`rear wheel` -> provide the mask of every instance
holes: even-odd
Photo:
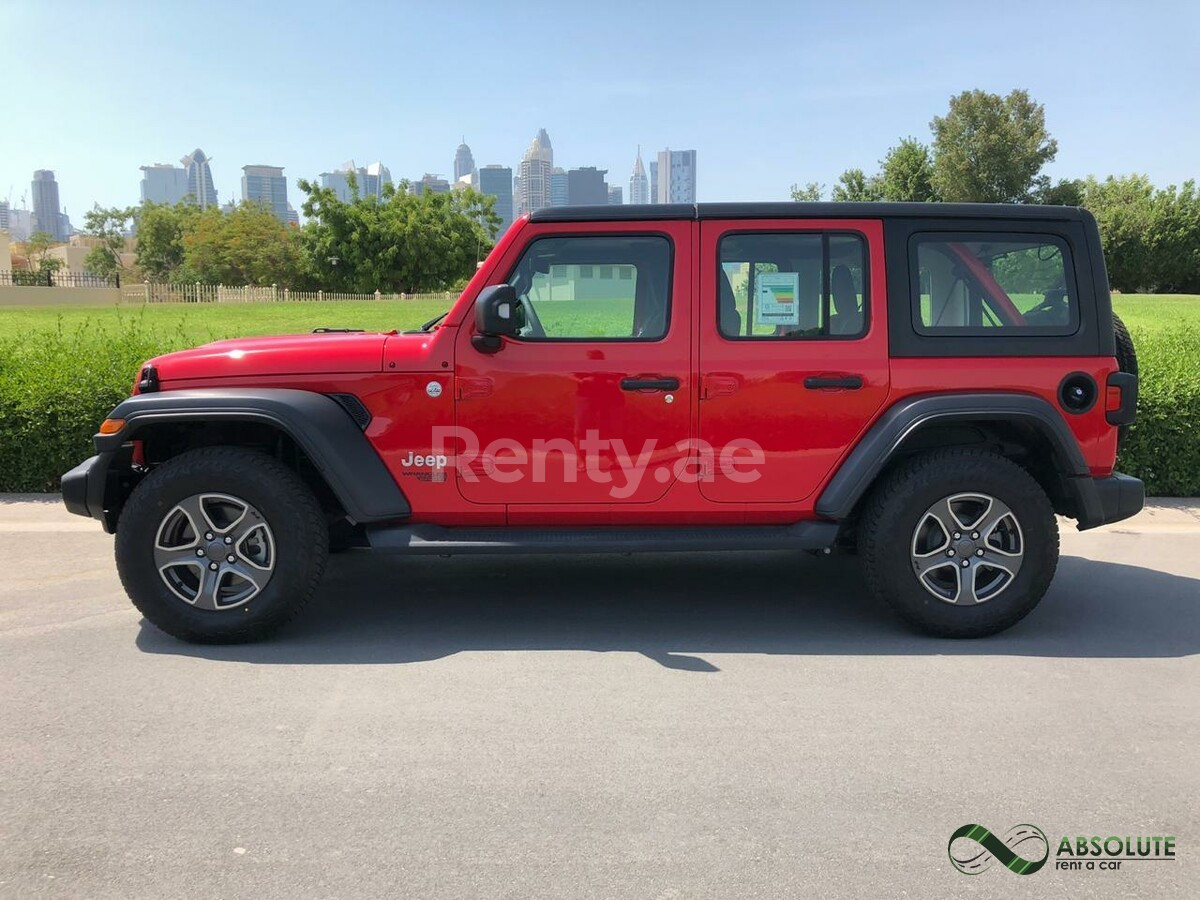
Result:
[[[1057,524],[1049,501],[1041,487],[1024,469],[997,454],[971,449],[950,449],[919,455],[892,473],[876,490],[866,507],[860,524],[859,545],[870,589],[904,618],[926,632],[943,637],[982,637],[1007,629],[1029,613],[1043,597],[1056,569],[1059,549]]]
[[[206,643],[244,642],[263,638],[297,615],[311,599],[324,568],[329,540],[323,513],[313,494],[296,473],[267,455],[232,446],[191,450],[155,468],[137,487],[120,515],[115,550],[119,576],[134,605],[156,627],[182,640]]]

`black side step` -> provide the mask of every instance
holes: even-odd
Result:
[[[556,529],[507,527],[483,528],[448,528],[430,524],[390,526],[367,525],[366,533],[370,546],[376,550],[415,554],[591,553],[613,553],[785,549],[822,550],[832,547],[838,532],[838,523],[829,521],[807,521],[784,526],[602,527],[572,527]]]

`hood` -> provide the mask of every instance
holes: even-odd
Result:
[[[221,340],[192,349],[162,355],[149,361],[157,368],[160,381],[263,376],[378,372],[382,370],[384,345],[390,335],[379,333],[314,333],[308,334]]]

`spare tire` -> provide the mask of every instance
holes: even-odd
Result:
[[[1138,365],[1135,347],[1129,331],[1121,319],[1114,312],[1113,317],[1113,327],[1116,347],[1115,354],[1120,371],[1138,376]],[[1121,425],[1118,429],[1118,451],[1123,445],[1129,426]]]
[[[1135,348],[1130,333],[1120,318],[1114,313],[1113,318],[1113,326],[1116,345],[1116,358],[1121,371],[1138,376],[1138,366]]]

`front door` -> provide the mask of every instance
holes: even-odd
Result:
[[[517,339],[505,338],[499,351],[486,354],[472,345],[473,322],[462,325],[456,348],[456,418],[460,457],[454,466],[461,494],[471,502],[515,504],[623,504],[651,502],[665,494],[686,463],[695,392],[691,344],[691,221],[665,221],[648,228],[634,223],[589,223],[586,233],[563,234],[564,226],[529,226],[530,239],[512,255],[503,277],[517,290],[526,321]]]
[[[717,502],[797,502],[812,495],[867,426],[886,398],[889,382],[882,228],[878,221],[705,221],[701,223],[700,302],[698,312],[700,384],[699,436],[717,460],[712,476],[699,482],[704,497]]]

